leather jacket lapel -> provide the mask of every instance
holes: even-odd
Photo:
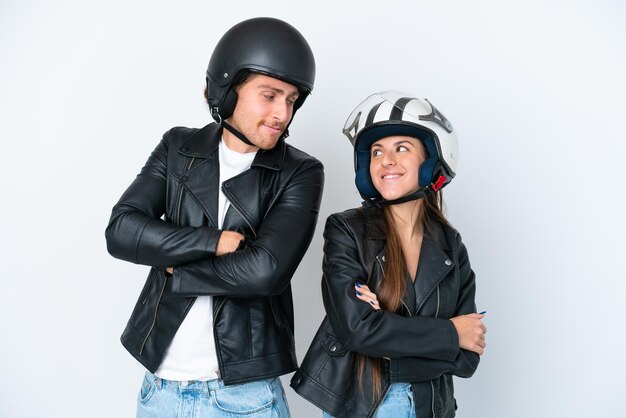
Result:
[[[417,314],[420,310],[427,299],[441,281],[454,266],[449,256],[445,252],[448,248],[442,226],[438,224],[434,224],[429,230],[427,236],[423,239],[415,282],[416,298],[415,311],[411,314]],[[365,207],[366,229],[366,233],[369,241],[368,245],[372,245],[372,240],[386,240],[387,234],[384,215],[379,207],[373,206]],[[376,258],[385,262],[385,249],[383,248]],[[404,300],[406,306],[411,306],[411,304]]]
[[[217,227],[218,209],[218,197],[216,193],[219,186],[219,173],[218,148],[222,130],[217,124],[210,124],[200,130],[190,138],[179,148],[178,152],[191,159],[186,167],[185,171],[180,175],[179,180],[185,190],[199,205],[208,219],[211,226]]]
[[[418,313],[426,300],[445,276],[454,268],[453,263],[445,252],[436,244],[431,239],[424,237],[421,248],[420,257],[417,273],[414,286],[416,291],[416,308],[415,313]]]

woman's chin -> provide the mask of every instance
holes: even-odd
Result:
[[[389,192],[385,193],[381,193],[381,197],[382,196],[384,200],[390,201],[403,197],[403,194],[401,193],[396,193]]]
[[[379,191],[384,200],[390,201],[398,199],[406,196],[418,190],[409,190],[411,191],[403,190],[382,190],[384,191]]]

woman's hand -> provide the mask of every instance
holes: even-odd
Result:
[[[355,284],[355,293],[357,298],[369,304],[373,309],[377,310],[381,309],[378,302],[376,294],[371,291],[368,286],[358,281]]]
[[[453,323],[457,331],[459,338],[459,344],[461,348],[474,352],[480,355],[482,355],[486,346],[485,337],[487,330],[485,326],[481,321],[485,314],[472,313],[474,314],[461,315],[450,319]]]

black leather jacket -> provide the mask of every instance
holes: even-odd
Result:
[[[222,187],[231,204],[223,223],[223,230],[238,230],[246,236],[245,243],[235,252],[220,256],[214,256],[221,231],[217,229],[219,177],[218,147],[222,130],[215,123],[200,129],[174,128],[166,133],[135,180],[114,207],[106,232],[107,246],[111,255],[130,262],[152,266],[146,282],[121,338],[126,349],[152,373],[157,370],[168,346],[198,295],[213,295],[214,332],[220,375],[226,385],[282,375],[296,369],[293,310],[290,281],[313,236],[323,188],[323,166],[319,161],[281,141],[272,149],[258,152],[250,169],[222,183]],[[173,277],[163,271],[167,266],[174,266]]]
[[[314,338],[301,366],[292,378],[291,385],[299,394],[336,417],[370,417],[374,415],[380,402],[373,399],[371,373],[367,368],[361,387],[355,372],[354,351],[383,359],[383,393],[392,382],[412,383],[417,416],[443,418],[454,417],[456,408],[453,389],[452,376],[471,377],[479,362],[479,355],[459,348],[457,331],[449,318],[475,312],[475,276],[471,269],[466,250],[458,233],[453,228],[436,223],[427,229],[431,232],[423,239],[416,281],[415,309],[411,311],[409,306],[413,305],[405,301],[403,315],[374,309],[354,296],[354,281],[366,280],[370,289],[375,289],[384,274],[386,231],[382,211],[376,207],[349,210],[329,217],[326,223],[322,286],[323,300],[327,315]]]

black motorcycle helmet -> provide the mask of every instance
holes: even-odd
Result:
[[[213,51],[206,74],[208,101],[212,115],[216,122],[221,123],[232,115],[237,101],[237,94],[233,88],[243,73],[249,72],[267,75],[284,81],[297,87],[300,94],[294,105],[294,114],[313,90],[315,75],[315,62],[311,48],[303,36],[294,27],[279,19],[263,17],[246,20],[237,24],[224,34]]]

